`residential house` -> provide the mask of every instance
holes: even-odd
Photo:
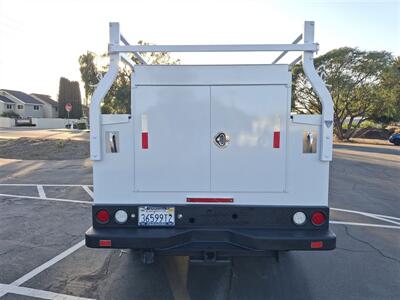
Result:
[[[30,95],[32,96],[38,100],[43,103],[44,115],[45,118],[58,118],[59,114],[58,113],[58,102],[52,99],[51,98],[49,95],[39,94],[34,93]]]
[[[4,96],[0,94],[0,115],[6,112],[14,112],[16,106],[15,102],[14,102],[5,96]]]
[[[22,117],[27,117],[44,118],[44,110],[43,108],[44,104],[35,98],[27,94],[20,91],[1,89],[0,92],[0,96],[2,96],[3,107],[5,107],[6,111],[11,111],[7,109],[11,106],[13,111]],[[12,101],[7,104],[4,99],[6,98]],[[5,111],[2,111],[0,106],[0,115]],[[11,102],[15,103],[13,107]]]

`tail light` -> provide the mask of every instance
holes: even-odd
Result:
[[[306,220],[306,216],[303,212],[299,211],[300,212],[296,212],[292,217],[293,222],[297,225],[301,225],[305,224]]]
[[[313,241],[312,243],[311,241],[310,248],[315,249],[323,248],[324,244],[323,246],[323,241]]]
[[[326,222],[327,218],[325,214],[322,212],[318,211],[311,213],[311,221],[313,225],[318,226],[322,225]]]
[[[115,213],[114,218],[115,216],[115,221],[119,224],[123,224],[127,222],[128,218],[128,215],[126,211],[122,210],[119,210]]]
[[[96,214],[96,219],[98,223],[103,224],[108,223],[110,219],[110,215],[108,211],[104,209],[100,209]]]
[[[111,247],[112,245],[112,244],[111,240],[99,240],[99,246],[102,247]]]

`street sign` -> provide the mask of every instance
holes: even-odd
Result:
[[[68,113],[69,112],[72,110],[72,104],[70,103],[66,103],[65,105],[65,109]]]

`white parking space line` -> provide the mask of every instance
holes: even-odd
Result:
[[[50,267],[61,260],[73,253],[85,245],[85,240],[83,240],[51,259],[20,278],[15,281],[11,283],[11,285],[18,286],[24,283],[43,271]]]
[[[39,193],[40,198],[46,198],[46,195],[44,189],[42,185],[37,185],[38,195]]]
[[[82,187],[88,194],[93,200],[94,198],[94,194],[89,188],[87,185],[82,185]]]
[[[332,208],[332,207],[329,209],[336,211],[338,211],[350,213],[362,215],[368,217],[379,220],[387,222],[398,225],[400,226],[400,222],[398,222],[391,220],[387,220],[390,219],[398,219],[395,217],[391,217],[382,215],[378,215],[371,213],[358,211],[352,210],[343,209],[337,208]]]
[[[396,229],[400,229],[400,226],[385,225],[368,223],[347,222],[339,221],[331,221],[328,223],[333,224],[345,225],[360,226],[368,227],[385,228]]]
[[[10,194],[0,194],[0,197],[12,197],[24,199],[24,198],[29,199],[34,199],[51,201],[68,202],[74,203],[87,204],[92,205],[92,202],[88,201],[75,200],[71,199],[50,198],[44,198],[33,196],[29,196]]]
[[[79,184],[37,184],[13,183],[0,183],[0,186],[37,186],[39,185],[52,187],[56,186],[65,187],[79,187],[83,185]],[[85,185],[91,187],[94,185]]]
[[[365,212],[353,210],[345,209],[340,208],[330,207],[330,210],[346,212],[350,213],[363,214],[373,215],[386,218],[400,220],[400,218],[398,217],[389,216],[385,215],[371,213],[369,212]]]
[[[400,218],[391,216],[376,214],[375,215],[375,216],[382,217],[388,219],[399,220],[400,222]]]
[[[3,290],[4,291],[8,293],[32,297],[44,299],[59,300],[94,300],[94,299],[79,297],[62,294],[47,291],[29,288],[9,285],[4,284],[0,284],[0,294]]]
[[[379,220],[381,220],[385,222],[387,222],[398,225],[400,226],[400,222],[394,221],[386,218],[375,216],[377,215],[368,214],[365,216]]]
[[[17,287],[26,282],[35,276],[63,259],[76,251],[85,245],[85,240],[83,240],[78,243],[61,253],[43,264],[34,269],[28,273],[24,275],[10,284],[12,286],[17,286]],[[0,297],[4,296],[7,292],[7,288],[6,290],[0,289]]]

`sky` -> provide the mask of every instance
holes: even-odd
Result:
[[[78,57],[85,52],[105,53],[108,47],[108,22],[120,22],[121,32],[132,45],[141,40],[156,44],[246,44],[291,43],[303,30],[304,20],[315,20],[315,41],[320,44],[319,56],[332,49],[345,46],[358,47],[363,50],[385,50],[400,56],[400,0],[365,1],[351,0],[303,0],[260,1],[254,0],[168,0],[137,1],[133,0],[0,0],[0,88],[20,90],[29,93],[48,94],[57,99],[59,79],[62,76],[72,80],[80,80]],[[254,63],[270,63],[279,53],[174,53],[172,57],[181,59],[183,64]],[[293,53],[284,58],[282,63],[289,63],[300,54]]]

